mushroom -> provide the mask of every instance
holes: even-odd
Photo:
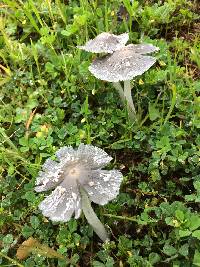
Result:
[[[80,49],[84,50],[88,52],[99,53],[112,53],[117,50],[125,46],[129,38],[128,33],[124,33],[118,36],[110,33],[104,32],[103,32],[93,39],[88,41],[84,46],[76,46]]]
[[[94,39],[89,41],[85,46],[79,46],[77,47],[90,52],[100,53],[102,52],[113,53],[106,56],[95,59],[89,68],[90,72],[97,78],[103,80],[108,81],[113,83],[113,85],[118,92],[122,101],[126,103],[131,120],[137,119],[135,106],[134,106],[131,94],[131,87],[130,80],[137,76],[142,74],[146,71],[156,62],[155,57],[145,55],[159,50],[159,48],[154,46],[150,44],[132,44],[125,46],[125,45],[128,40],[128,33],[122,34],[118,36],[108,33],[104,32],[99,35]],[[122,81],[124,81],[124,87],[123,89],[120,83]],[[116,41],[119,41],[118,45],[116,45]],[[119,42],[120,39],[124,41]]]
[[[80,144],[78,148],[74,149],[70,146],[61,147],[56,153],[57,161],[47,159],[37,177],[35,191],[40,192],[49,190],[55,188],[53,192],[40,203],[39,208],[42,212],[44,216],[48,217],[53,221],[61,221],[65,222],[69,221],[75,212],[75,219],[79,218],[82,210],[88,222],[103,242],[109,239],[105,228],[96,215],[91,206],[91,201],[98,204],[103,205],[107,204],[107,203],[118,195],[121,182],[123,177],[120,171],[116,170],[103,170],[102,168],[112,160],[110,156],[100,148],[90,145]]]
[[[131,87],[130,80],[137,76],[142,74],[150,68],[156,61],[155,57],[144,55],[146,54],[160,50],[158,48],[150,44],[139,44],[137,45],[131,44],[121,48],[121,49],[114,52],[110,55],[103,57],[95,59],[89,68],[90,71],[96,78],[107,81],[112,82],[114,86],[120,93],[120,97],[127,102],[128,109],[130,117],[133,119],[135,118],[136,112],[135,106],[134,106],[131,94]],[[120,81],[124,81],[124,90],[119,88],[121,87]]]

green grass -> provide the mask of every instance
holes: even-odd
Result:
[[[174,266],[200,266],[200,215],[199,211],[200,195],[200,81],[199,76],[200,70],[199,1],[175,0],[161,1],[135,1],[132,5],[127,1],[88,1],[40,0],[16,1],[4,0],[0,4],[0,124],[0,193],[1,197],[0,216],[0,266],[93,266],[97,267],[126,266]],[[54,223],[48,220],[39,212],[38,205],[44,196],[34,192],[34,184],[42,163],[60,147],[66,145],[77,146],[81,143],[92,144],[106,150],[114,159],[109,167],[119,169],[123,172],[124,178],[120,193],[116,199],[105,206],[93,206],[98,216],[112,234],[110,243],[102,244],[83,216],[79,220],[72,219],[67,223]],[[89,73],[88,67],[94,55],[81,51],[76,48],[103,31],[108,31],[118,34],[129,31],[130,43],[146,42],[158,46],[161,50],[156,54],[157,64],[143,75],[134,79],[133,99],[141,121],[135,125],[131,123],[118,95],[109,83],[99,81]],[[24,241],[29,242],[26,248],[27,255],[19,255],[19,249]],[[123,9],[120,5],[124,5],[127,10]]]

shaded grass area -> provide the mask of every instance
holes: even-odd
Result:
[[[0,23],[0,123],[0,167],[1,179],[0,192],[1,196],[0,219],[0,266],[71,266],[177,266],[200,266],[200,217],[199,213],[200,191],[199,173],[200,121],[200,83],[199,76],[200,58],[199,5],[198,1],[135,1],[132,5],[127,1],[39,1],[14,1],[4,0],[0,5],[1,18]],[[116,168],[122,171],[124,178],[118,198],[105,206],[94,205],[94,209],[111,234],[111,242],[103,244],[97,238],[83,216],[77,221],[73,219],[66,223],[53,223],[42,216],[37,207],[43,198],[43,194],[35,194],[34,189],[35,179],[45,159],[53,155],[60,146],[69,145],[76,147],[81,143],[93,144],[100,147],[114,158],[109,168]],[[159,47],[156,65],[143,75],[134,79],[132,94],[140,119],[139,123],[132,124],[116,93],[110,84],[96,79],[88,72],[88,67],[94,55],[79,51],[76,46],[104,31],[108,31],[118,34],[129,31],[130,43],[148,42]],[[25,246],[27,255],[20,255],[18,250],[24,241],[28,241]]]

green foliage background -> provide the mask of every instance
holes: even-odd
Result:
[[[198,1],[175,0],[159,1],[133,1],[133,5],[127,0],[121,1],[29,0],[3,0],[0,4],[0,86],[0,172],[1,176],[0,187],[1,202],[0,211],[0,266],[93,266],[97,267],[126,266],[200,266],[200,81],[199,77],[200,61],[200,7]],[[53,155],[58,148],[64,145],[71,145],[75,147],[82,142],[95,145],[107,151],[115,159],[109,168],[120,168],[124,175],[124,180],[118,198],[105,206],[93,206],[101,220],[111,232],[111,242],[102,245],[83,217],[76,221],[72,219],[69,223],[54,223],[44,218],[37,207],[45,195],[34,193],[34,181],[45,159]],[[103,31],[109,31],[116,34],[129,32],[130,43],[148,42],[161,48],[156,55],[158,63],[147,72],[133,81],[133,97],[141,122],[137,124],[131,124],[117,94],[110,84],[96,79],[89,73],[88,67],[94,55],[81,51],[76,48]],[[32,236],[41,243],[64,255],[65,259],[53,258],[47,253],[34,251],[24,260],[17,259],[16,252],[21,243]]]

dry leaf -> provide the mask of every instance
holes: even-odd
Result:
[[[20,245],[17,251],[16,255],[19,260],[21,260],[26,259],[29,255],[31,253],[42,255],[49,258],[54,258],[65,259],[65,257],[61,254],[57,252],[53,249],[49,247],[46,245],[41,244],[41,243],[32,237],[30,237]]]
[[[17,251],[16,255],[18,259],[22,260],[28,257],[34,247],[36,247],[36,246],[38,242],[37,240],[31,237],[29,239],[24,241],[19,247]]]

